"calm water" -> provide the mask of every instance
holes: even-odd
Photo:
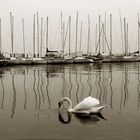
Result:
[[[140,63],[127,63],[123,64],[111,64],[95,65],[91,64],[83,65],[66,65],[44,66],[19,66],[4,68],[0,68],[0,139],[3,140],[94,140],[136,140],[140,139]],[[66,104],[59,110],[57,109],[60,98],[67,95],[73,101],[73,106],[89,95],[90,95],[99,99],[103,105],[107,103],[107,107],[102,110],[102,116],[93,115],[88,117],[75,116],[72,114],[67,114],[66,108],[68,104]]]

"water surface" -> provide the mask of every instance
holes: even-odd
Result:
[[[109,64],[95,65],[91,64],[77,65],[63,65],[29,66],[19,66],[0,68],[0,135],[0,139],[5,140],[94,140],[125,140],[140,139],[140,98],[140,63],[119,63],[117,64]],[[102,115],[94,115],[87,117],[76,116],[72,114],[68,114],[66,110],[67,104],[64,104],[60,110],[58,110],[58,102],[63,95],[69,97],[72,101],[74,106],[87,96],[92,96],[98,98],[103,105],[107,103],[107,107],[102,110]]]

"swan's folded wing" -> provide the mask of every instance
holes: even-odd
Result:
[[[83,100],[82,102],[86,103],[92,106],[96,106],[100,104],[99,100],[90,96],[84,99]]]
[[[99,105],[100,104],[99,100],[98,100],[95,98],[89,96],[89,97],[86,98],[74,107],[73,110],[76,110],[74,111],[79,110],[89,110],[93,107],[95,107]]]

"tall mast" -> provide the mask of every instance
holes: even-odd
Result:
[[[102,28],[103,32],[102,37],[102,53],[104,53],[104,46],[105,42],[104,44],[105,38],[104,25],[104,23],[102,23]]]
[[[38,50],[37,57],[41,56],[39,54],[39,25],[38,12],[37,13],[37,42]]]
[[[35,57],[35,15],[34,13],[33,20],[33,57]]]
[[[122,48],[124,48],[123,39],[123,33],[122,24],[121,11],[119,9],[120,18],[120,22],[121,34],[121,38]]]
[[[140,55],[140,29],[139,24],[140,26],[139,16],[139,12],[138,15],[138,50]]]
[[[64,44],[65,40],[65,23],[63,21],[63,45],[62,52],[64,57],[64,52],[65,42]]]
[[[82,28],[83,22],[81,22],[80,35],[80,53],[82,50],[81,51],[82,42]]]
[[[127,50],[126,52],[128,55],[128,48],[129,44],[128,43],[128,23],[126,23],[126,46]],[[129,49],[129,51],[130,51],[130,50]]]
[[[24,27],[24,18],[22,18],[22,26],[23,38],[23,46],[24,56],[25,58],[25,40]]]
[[[69,16],[69,55],[70,57],[71,47],[71,16]]]
[[[62,11],[60,16],[61,20],[61,51],[63,54],[63,46],[64,44],[63,39],[64,41],[63,36],[63,21],[62,17],[63,19],[62,15]]]
[[[123,54],[127,55],[127,48],[126,35],[126,19],[124,17],[124,39],[125,49],[125,53]]]
[[[101,18],[99,14],[99,54],[100,52],[101,45],[100,42],[100,26],[101,22],[100,24]]]
[[[46,53],[47,55],[48,47],[48,18],[47,16],[46,24],[47,28],[46,26]]]
[[[40,58],[42,55],[42,51],[43,39],[43,18],[41,18],[41,26],[40,39],[41,37],[40,44]]]
[[[95,32],[95,50],[96,52],[97,42],[97,37],[98,39],[97,34],[97,25],[96,23]]]
[[[75,49],[75,55],[77,55],[77,41],[78,29],[78,11],[77,11],[76,24],[76,36]]]
[[[112,15],[110,13],[110,55],[112,55]]]
[[[89,55],[89,49],[90,37],[90,19],[88,14],[88,36],[87,49],[87,55]]]
[[[106,31],[106,11],[105,13],[104,26],[104,30],[103,43],[103,52],[106,53],[106,45],[105,41]]]
[[[14,22],[14,18],[11,12],[10,13],[10,21],[11,33],[11,48],[12,58],[13,56],[13,46],[14,42],[13,38],[13,34]]]
[[[1,32],[1,18],[0,21],[0,56],[2,52],[2,45]]]

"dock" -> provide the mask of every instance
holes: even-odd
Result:
[[[22,59],[18,59],[14,58],[16,59],[1,59],[0,62],[0,66],[4,66],[17,65],[40,65],[55,64],[82,64],[89,63],[93,63],[95,62],[91,59],[72,59],[56,58],[30,58],[24,59],[26,58]]]

